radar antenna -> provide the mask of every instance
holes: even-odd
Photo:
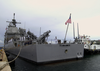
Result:
[[[12,21],[7,21],[5,22],[11,23],[16,26],[16,24],[21,24],[21,22],[16,22],[15,18],[15,14],[14,12]]]

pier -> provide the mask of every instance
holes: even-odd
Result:
[[[0,49],[0,68],[8,62],[7,57],[5,53],[4,49]],[[2,71],[11,71],[10,65],[8,63],[2,70],[0,69]]]

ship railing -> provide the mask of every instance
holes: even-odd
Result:
[[[74,41],[73,40],[69,40],[59,39],[48,39],[45,41],[49,44],[57,44],[64,43],[65,40],[66,42],[67,43],[73,43]]]

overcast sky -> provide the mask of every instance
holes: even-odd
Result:
[[[3,42],[4,38],[5,29],[7,26],[9,24],[5,22],[7,21],[11,21],[13,17],[13,13],[15,13],[15,17],[18,22],[21,22],[21,24],[16,25],[19,27],[26,28],[27,31],[28,29],[32,32],[37,36],[39,36],[40,28],[41,26],[41,33],[45,32],[46,31],[51,30],[50,36],[49,39],[54,39],[56,35],[58,39],[64,39],[65,35],[65,33],[67,25],[65,25],[65,23],[68,19],[71,12],[71,17],[72,23],[68,25],[70,26],[69,27],[66,39],[71,39],[73,38],[73,21],[75,24],[75,31],[77,32],[77,22],[79,25],[79,31],[80,35],[84,35],[82,34],[88,35],[92,38],[90,39],[100,39],[100,32],[99,34],[100,26],[100,0],[0,0],[0,42]],[[76,34],[77,37],[77,33]]]

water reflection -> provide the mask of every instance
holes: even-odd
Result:
[[[83,58],[84,59],[79,60],[69,61],[70,62],[66,61],[58,63],[49,64],[45,65],[40,65],[38,66],[24,60],[20,58],[17,59],[15,63],[15,68],[14,66],[10,66],[12,67],[12,71],[90,71],[88,70],[93,71],[99,71],[100,69],[100,55],[99,54],[97,55],[88,55]]]

